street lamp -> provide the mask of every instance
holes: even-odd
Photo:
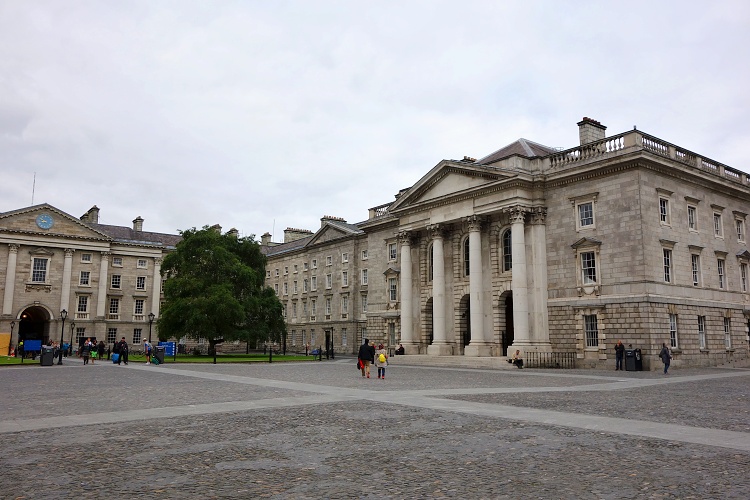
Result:
[[[11,321],[10,324],[11,332],[11,342],[13,338],[13,331],[16,323],[15,321]],[[18,350],[17,344],[19,343],[17,341],[16,346],[16,354]],[[10,344],[8,345],[10,346]],[[8,348],[10,349],[10,347]],[[10,352],[9,353],[10,355]],[[16,355],[17,357],[17,354]]]
[[[64,327],[68,312],[64,308],[60,313],[60,315],[62,320],[61,335],[59,349],[58,365],[62,365],[63,352],[62,348],[63,348]]]
[[[70,325],[71,332],[70,339],[68,356],[72,356],[72,352],[73,336],[75,328],[75,322],[72,321]]]
[[[151,342],[152,324],[155,318],[155,314],[152,312],[148,314],[149,326],[149,331],[148,342],[150,346]]]

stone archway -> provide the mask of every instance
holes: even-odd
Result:
[[[27,308],[22,311],[18,323],[18,340],[40,340],[44,345],[50,341],[50,322],[53,318],[49,311],[41,306],[35,305]]]

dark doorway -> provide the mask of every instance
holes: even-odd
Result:
[[[426,330],[426,339],[427,345],[431,345],[434,340],[434,324],[433,303],[433,299],[429,298],[427,301],[425,310]]]
[[[461,343],[463,349],[471,342],[471,331],[470,308],[470,299],[469,295],[465,295],[460,302],[460,309],[462,310],[460,323],[461,335]]]
[[[42,307],[35,306],[27,309],[22,313],[18,329],[19,340],[41,340],[44,345],[50,341],[49,333],[49,322],[50,318],[48,312]]]
[[[508,294],[505,300],[505,330],[503,330],[502,340],[502,346],[503,356],[508,356],[508,348],[513,344],[514,340],[513,301],[512,294]]]

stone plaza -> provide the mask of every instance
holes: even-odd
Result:
[[[352,358],[299,363],[116,365],[101,361],[92,366],[68,357],[63,366],[2,367],[0,371],[2,386],[9,389],[0,408],[1,465],[0,494],[2,498],[434,498],[747,498],[750,487],[750,368],[697,368],[673,370],[667,377],[658,372],[514,369],[511,365],[469,369],[453,358],[452,366],[419,365],[417,356],[394,357],[385,380],[361,377]]]

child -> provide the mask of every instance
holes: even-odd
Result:
[[[383,344],[380,344],[375,354],[375,364],[377,368],[378,372],[378,379],[385,380],[385,371],[387,364],[387,356],[386,351]]]

